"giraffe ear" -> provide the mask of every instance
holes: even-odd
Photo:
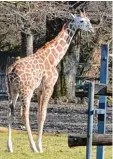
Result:
[[[75,19],[76,15],[71,13],[70,14],[72,19]]]
[[[80,9],[80,16],[83,17],[84,17],[84,15],[82,11]]]
[[[86,14],[85,10],[83,10],[83,13],[85,17],[87,17]]]

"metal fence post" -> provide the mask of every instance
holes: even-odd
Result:
[[[88,106],[88,115],[87,130],[87,142],[86,155],[86,159],[91,159],[92,153],[92,140],[93,126],[93,117],[94,103],[94,82],[89,82],[88,85],[89,86],[88,89],[88,99],[89,97]]]
[[[107,84],[108,84],[108,67],[109,57],[108,59],[109,55],[108,57],[109,51],[109,46],[107,44],[103,44],[101,47],[101,61],[100,76],[100,83]],[[103,134],[105,133],[106,119],[106,113],[107,97],[105,96],[99,96],[99,109],[102,109],[106,112],[103,114],[99,114],[98,117],[98,132],[99,134]],[[104,146],[97,146],[97,159],[104,159]]]

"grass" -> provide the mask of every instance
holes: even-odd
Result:
[[[69,148],[67,144],[67,135],[60,134],[58,135],[53,135],[49,134],[47,135],[43,135],[43,147],[44,153],[42,154],[33,153],[30,148],[26,132],[13,132],[13,145],[14,153],[10,154],[12,153],[7,152],[6,142],[7,138],[7,132],[1,131],[0,132],[0,159],[38,159],[85,159],[85,151],[86,151],[85,147],[81,147]],[[105,150],[105,159],[112,159],[112,147],[106,147]],[[96,159],[95,158],[96,147],[93,147],[93,152],[92,159]],[[34,133],[33,135],[35,141],[37,136]]]

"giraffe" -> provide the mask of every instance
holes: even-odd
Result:
[[[55,38],[49,42],[47,42],[44,46],[39,49],[33,54],[21,59],[17,61],[8,68],[7,75],[7,89],[9,101],[8,128],[8,138],[7,142],[8,150],[9,152],[13,152],[12,139],[12,133],[11,129],[12,125],[12,122],[14,118],[14,111],[17,99],[20,97],[21,103],[21,112],[20,114],[23,121],[25,125],[28,135],[28,137],[31,148],[34,152],[38,152],[42,153],[43,152],[42,145],[42,136],[44,123],[46,118],[47,110],[47,106],[50,98],[53,92],[54,86],[58,78],[58,74],[57,69],[56,67],[61,60],[65,54],[77,29],[80,29],[85,31],[94,32],[93,28],[88,18],[85,13],[80,11],[79,15],[75,14],[71,14],[70,22],[64,24],[61,30]],[[29,111],[31,98],[35,89],[38,88],[39,86],[38,103],[37,113],[38,129],[38,137],[36,143],[34,142],[29,122]]]

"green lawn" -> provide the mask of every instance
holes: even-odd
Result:
[[[29,145],[27,135],[25,132],[19,132],[17,133],[13,132],[13,145],[14,153],[12,154],[8,152],[7,151],[6,144],[7,136],[7,132],[0,132],[0,159],[85,159],[85,151],[86,151],[85,147],[81,147],[69,148],[67,144],[67,136],[65,135],[43,135],[43,148],[44,152],[43,154],[33,153],[29,147]],[[112,148],[110,147],[106,147],[105,150],[105,159],[112,159],[112,155],[111,154]],[[92,159],[95,159],[95,153],[96,149],[97,148],[93,147],[93,155]],[[36,141],[36,136],[34,133],[34,138]]]

